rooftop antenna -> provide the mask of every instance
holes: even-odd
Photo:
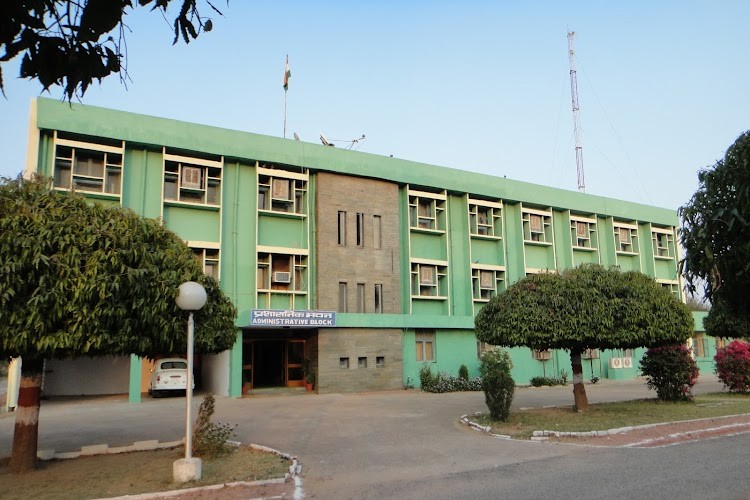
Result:
[[[578,192],[585,192],[585,186],[580,127],[580,114],[577,84],[577,78],[574,59],[575,59],[574,42],[575,32],[567,31],[570,71],[570,78],[572,107],[574,122],[575,148],[577,173]]]

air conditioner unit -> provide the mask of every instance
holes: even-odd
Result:
[[[181,187],[196,189],[201,189],[201,169],[197,167],[183,167],[181,174],[181,182],[180,180]]]
[[[289,272],[274,272],[273,275],[273,282],[276,283],[290,283],[291,279],[291,273]]]
[[[494,285],[494,273],[491,271],[480,271],[480,288],[488,290],[494,290],[495,286]]]
[[[587,349],[583,352],[582,357],[584,359],[599,359],[599,350],[597,349]]]
[[[435,285],[435,268],[430,266],[423,266],[419,268],[419,276],[420,284],[425,285]]]
[[[614,357],[609,359],[609,367],[613,369],[618,369],[622,368],[623,364],[622,360],[624,358]]]
[[[551,359],[551,351],[549,350],[534,350],[533,349],[532,354],[533,359],[542,361]]]
[[[290,200],[290,181],[287,179],[283,179],[275,178],[272,182],[272,198],[282,200]]]
[[[622,367],[625,368],[632,368],[633,366],[633,362],[632,357],[623,357],[622,360]]]
[[[539,233],[543,232],[543,221],[542,216],[534,214],[530,214],[530,227],[531,231]]]

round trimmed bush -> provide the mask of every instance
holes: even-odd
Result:
[[[716,370],[718,377],[724,385],[731,392],[745,393],[750,391],[750,343],[744,342],[736,339],[724,348],[719,349],[714,358],[716,365]]]
[[[699,372],[696,362],[691,355],[690,350],[683,344],[666,346],[649,348],[640,362],[640,368],[643,375],[647,377],[647,387],[656,390],[658,399],[664,401],[692,400],[691,390],[697,381]]]

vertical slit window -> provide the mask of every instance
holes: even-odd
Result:
[[[365,284],[361,283],[357,283],[357,312],[362,313],[366,312],[365,309]]]
[[[382,249],[382,219],[380,215],[373,215],[373,249]]]
[[[338,245],[342,246],[346,245],[346,211],[338,211]]]
[[[383,284],[374,284],[374,313],[383,313]]]
[[[364,213],[356,213],[356,243],[358,247],[364,247]]]
[[[347,304],[347,294],[348,296],[347,283],[345,282],[339,282],[339,306],[338,308],[339,312],[347,312],[348,309]]]

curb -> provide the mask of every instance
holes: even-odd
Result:
[[[140,494],[101,498],[95,500],[143,500],[172,497],[193,492],[219,490],[226,487],[245,486],[259,486],[275,484],[283,484],[290,480],[294,482],[295,488],[293,499],[304,499],[301,475],[302,467],[297,457],[266,446],[250,443],[248,447],[255,450],[274,454],[292,462],[285,477],[254,481],[241,481],[159,492],[153,492]],[[184,438],[179,440],[161,443],[157,440],[136,441],[131,446],[111,447],[106,444],[83,446],[80,451],[70,452],[56,452],[52,450],[39,450],[37,456],[40,460],[63,459],[72,459],[84,456],[91,456],[163,449],[176,447],[184,443]],[[230,446],[239,447],[242,443],[238,441],[226,441]]]
[[[676,423],[697,422],[733,418],[746,416],[750,416],[750,412],[744,414],[728,415],[716,417],[708,417],[697,419],[655,423],[636,426],[629,426],[597,431],[585,431],[581,432],[571,431],[563,431],[539,430],[533,431],[530,441],[535,442],[541,442],[546,441],[551,437],[595,437],[619,434],[623,434],[634,430],[652,428],[660,426],[671,425]],[[461,423],[479,432],[483,432],[497,438],[506,439],[512,439],[511,436],[491,433],[491,426],[483,426],[471,420],[468,415],[463,415],[459,418]],[[723,426],[723,427],[707,429],[705,430],[712,430],[730,426]],[[472,415],[481,415],[480,411]],[[690,432],[695,433],[698,431],[691,431]]]

